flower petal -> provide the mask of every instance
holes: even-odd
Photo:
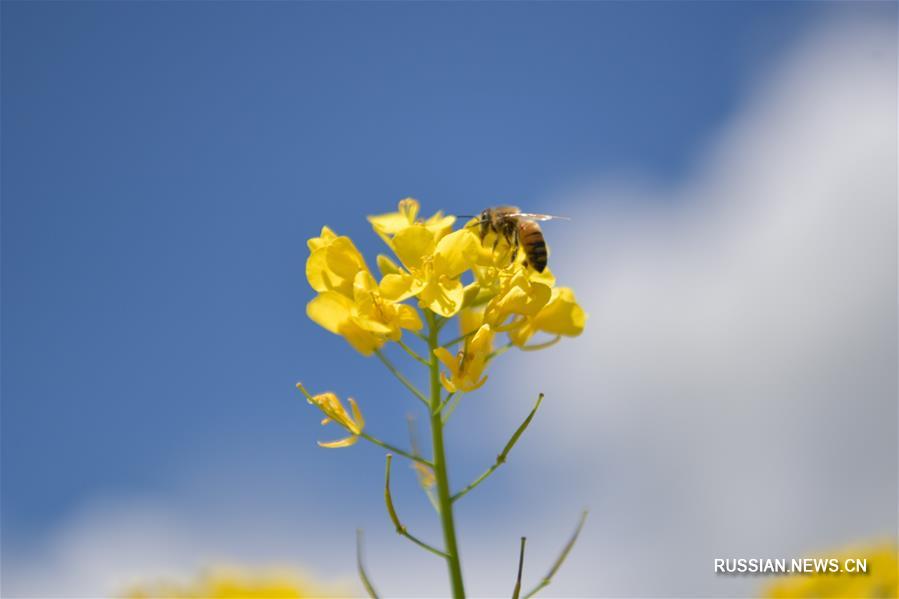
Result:
[[[397,256],[406,267],[412,269],[421,267],[423,260],[434,252],[435,246],[434,234],[423,225],[412,225],[398,232],[393,239],[393,248]]]
[[[397,310],[397,325],[401,328],[413,331],[419,331],[424,327],[418,311],[412,306],[405,304],[399,304],[396,306]]]
[[[419,209],[419,203],[413,198],[405,198],[398,203],[398,211],[381,215],[369,216],[368,220],[372,225],[376,232],[390,236],[394,235],[415,222]]]
[[[358,436],[353,435],[343,439],[327,442],[318,441],[317,443],[320,447],[327,448],[338,448],[351,446],[355,444],[358,440]]]
[[[397,302],[402,301],[417,294],[422,289],[422,284],[412,276],[406,273],[390,274],[384,276],[379,285],[380,291],[383,296],[389,300]]]
[[[326,291],[321,293],[307,304],[306,313],[309,318],[327,330],[335,334],[341,334],[340,330],[350,317],[353,303],[347,296],[335,291]]]
[[[365,421],[363,416],[358,406],[356,401],[352,398],[348,398],[348,402],[350,403],[356,428],[353,432],[357,434],[361,433],[365,425]]]
[[[446,318],[450,318],[461,309],[464,299],[464,287],[461,281],[444,276],[437,281],[433,281],[425,287],[419,295],[420,302],[434,312]]]
[[[534,324],[537,329],[552,334],[568,336],[577,336],[583,332],[587,316],[584,310],[576,301],[573,290],[564,287],[553,289],[552,298],[549,302],[537,315],[534,320]]]
[[[440,240],[434,252],[439,259],[436,269],[439,274],[455,278],[476,264],[480,250],[480,240],[472,229],[463,228],[447,235]]]
[[[379,254],[376,259],[379,270],[382,275],[400,274],[400,269],[387,255]]]
[[[454,374],[458,374],[458,362],[456,357],[445,348],[439,347],[434,350],[434,355]]]

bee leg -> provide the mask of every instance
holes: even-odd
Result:
[[[512,249],[511,259],[510,262],[514,263],[517,257],[520,242],[519,237],[517,226],[511,234],[512,239],[506,239],[510,245]]]

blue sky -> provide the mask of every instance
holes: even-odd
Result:
[[[286,502],[312,493],[339,508],[357,507],[360,497],[333,497],[341,478],[356,471],[366,489],[378,485],[381,455],[372,448],[327,453],[313,444],[329,436],[292,386],[297,381],[385,404],[367,418],[387,439],[405,438],[404,412],[414,407],[385,372],[306,319],[303,306],[313,295],[304,279],[305,241],[325,223],[354,238],[368,256],[379,247],[363,216],[391,210],[400,197],[416,196],[431,210],[471,213],[491,204],[511,201],[537,211],[554,211],[553,192],[575,182],[633,172],[656,182],[678,181],[688,173],[710,135],[735,113],[758,77],[798,37],[823,19],[858,13],[880,18],[896,17],[889,5],[794,3],[212,3],[2,2],[2,554],[19,551],[98,498],[148,495],[163,498],[196,471],[218,472],[219,490],[251,489]],[[465,474],[479,469],[479,455],[453,465]],[[335,533],[350,539],[354,523]]]

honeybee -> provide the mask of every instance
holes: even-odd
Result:
[[[495,251],[500,238],[504,239],[509,245],[512,250],[511,261],[515,261],[520,246],[525,256],[525,266],[529,265],[541,274],[547,266],[548,253],[545,240],[541,229],[536,221],[544,221],[554,219],[567,219],[563,217],[538,214],[524,213],[516,206],[498,206],[483,210],[478,217],[478,222],[480,237],[483,242],[489,232],[494,232],[496,236],[493,247]]]

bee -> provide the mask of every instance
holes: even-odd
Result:
[[[543,233],[537,221],[544,221],[554,219],[567,219],[563,217],[539,214],[523,213],[517,206],[498,206],[483,210],[478,217],[479,232],[482,244],[489,232],[495,233],[496,237],[493,247],[494,252],[501,237],[512,248],[511,261],[515,262],[520,246],[525,256],[525,264],[534,268],[537,272],[542,273],[547,265],[548,253]]]

